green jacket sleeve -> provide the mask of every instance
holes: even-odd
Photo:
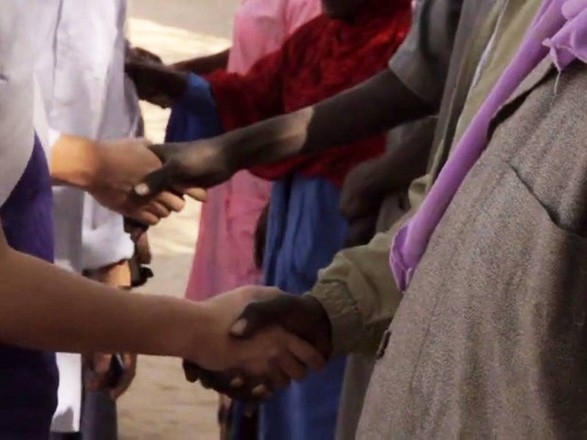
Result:
[[[382,336],[389,326],[401,299],[401,295],[394,282],[389,265],[389,256],[390,242],[401,222],[397,222],[388,232],[378,234],[368,245],[344,250],[338,253],[330,266],[320,272],[318,282],[308,294],[320,301],[330,318],[333,332],[334,353],[352,353],[375,354]]]

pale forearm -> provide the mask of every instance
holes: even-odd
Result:
[[[54,184],[62,184],[85,189],[94,178],[99,171],[99,162],[95,143],[86,138],[72,135],[62,134],[51,148],[51,155],[49,161],[51,176],[53,180]]]
[[[235,161],[235,167],[241,169],[264,163],[269,163],[302,153],[314,153],[349,143],[384,131],[403,123],[431,114],[434,110],[410,92],[395,76],[392,72],[386,70],[358,86],[314,106],[286,115],[271,119],[231,133],[217,139]]]
[[[189,337],[198,333],[197,325],[201,325],[201,338],[205,338],[206,318],[200,306],[172,298],[144,295],[136,295],[104,286],[71,274],[39,260],[14,251],[5,246],[0,257],[0,296],[2,303],[0,310],[0,340],[4,343],[53,351],[72,352],[111,352],[124,351],[140,353],[184,357],[188,356]]]

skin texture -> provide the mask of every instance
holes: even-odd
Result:
[[[251,303],[245,309],[231,329],[231,336],[243,340],[253,337],[263,329],[280,327],[298,336],[314,346],[326,360],[330,357],[332,350],[332,341],[330,321],[326,313],[319,302],[310,296],[298,296],[282,294],[268,300]],[[266,378],[249,376],[226,371],[222,373],[213,373],[202,368],[195,363],[184,362],[184,369],[187,381],[194,382],[199,380],[204,387],[213,389],[235,399],[244,400],[256,400],[268,397],[272,390],[282,388],[282,384]],[[292,368],[287,370],[287,374],[294,380],[302,380],[306,374],[300,369]]]
[[[164,188],[178,186],[201,187],[205,188],[225,182],[238,171],[256,165],[270,163],[302,153],[316,153],[374,135],[403,123],[428,115],[434,110],[421,101],[407,89],[391,71],[386,70],[356,87],[313,106],[285,115],[274,118],[207,140],[181,144],[153,145],[151,149],[163,163],[163,167],[147,176],[135,189],[139,195],[146,196],[159,192]]]
[[[432,143],[432,130],[429,136],[421,136],[417,131],[412,130],[411,136],[407,136],[401,141],[405,144],[392,145],[392,149],[382,156],[362,163],[355,168],[347,177],[341,193],[341,211],[349,221],[349,228],[346,241],[347,247],[357,246],[366,244],[374,235],[379,212],[382,202],[387,196],[406,189],[412,181],[425,173],[427,161]]]
[[[7,344],[59,352],[98,352],[107,353],[124,352],[181,357],[212,371],[230,371],[251,377],[267,377],[273,384],[282,385],[290,369],[303,370],[324,368],[324,358],[308,344],[278,328],[271,328],[245,341],[239,341],[229,336],[230,327],[247,305],[254,301],[273,297],[278,293],[273,289],[259,289],[241,288],[203,303],[196,303],[163,296],[136,295],[109,287],[69,273],[43,261],[11,249],[0,232],[0,276],[4,281],[0,286],[0,296],[4,303],[0,311],[0,341]]]
[[[185,192],[190,196],[199,200],[205,200],[205,191],[186,187],[180,192],[165,190],[155,193],[148,198],[139,198],[132,189],[145,175],[159,168],[162,162],[149,149],[150,142],[145,139],[124,139],[100,143],[96,143],[82,137],[62,135],[51,150],[50,171],[55,184],[63,184],[76,187],[88,192],[105,207],[147,225],[153,225],[175,212],[181,211],[185,205],[182,194]]]
[[[89,355],[84,355],[84,363],[88,369],[92,372],[91,376],[85,385],[88,390],[93,391],[101,390],[107,392],[111,398],[115,400],[127,391],[131,385],[136,375],[137,361],[137,355],[130,353],[125,353],[121,354],[124,366],[124,372],[116,387],[111,388],[108,382],[109,373],[113,355],[109,353],[94,353]],[[91,279],[111,287],[120,288],[129,288],[131,284],[131,275],[128,261],[123,261],[99,269],[86,272],[86,276]]]
[[[230,48],[224,51],[216,54],[188,60],[171,65],[174,69],[186,72],[191,72],[200,75],[204,75],[218,69],[226,69],[230,54]]]

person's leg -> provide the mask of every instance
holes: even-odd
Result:
[[[83,408],[81,430],[83,440],[116,440],[118,436],[117,415],[116,402],[106,393],[99,391],[97,392],[89,392],[85,394]]]
[[[274,285],[291,294],[300,295],[309,290],[316,282],[318,271],[329,264],[336,252],[342,248],[347,228],[346,222],[339,213],[340,191],[328,181],[296,175],[290,179],[274,182],[268,220],[268,227],[264,269],[265,283],[270,286]],[[272,397],[261,405],[259,415],[260,439],[267,440],[286,438],[292,440],[325,440],[334,438],[340,394],[344,375],[346,358],[337,357],[330,362],[324,371],[310,374],[303,381],[294,383],[287,389],[274,393]]]

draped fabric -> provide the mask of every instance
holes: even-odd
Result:
[[[489,128],[495,114],[538,64],[550,54],[554,63],[561,71],[577,58],[583,62],[587,61],[587,34],[585,30],[587,23],[587,0],[545,0],[533,23],[528,30],[522,43],[515,56],[479,110],[454,150],[415,216],[406,223],[398,233],[393,242],[390,257],[390,265],[400,289],[406,290],[416,269],[427,248],[431,237],[465,178],[487,147]]]
[[[48,438],[52,416],[56,406],[58,377],[54,354],[35,350],[29,350],[0,344],[0,439],[34,439],[42,440]],[[52,262],[53,257],[52,206],[51,185],[47,163],[43,149],[37,139],[31,157],[25,170],[18,183],[7,200],[0,209],[3,231],[10,246],[19,251]]]
[[[309,178],[297,173],[290,177],[278,180],[273,186],[269,214],[264,266],[265,284],[275,286],[291,294],[301,295],[308,291],[317,281],[318,271],[330,263],[343,244],[347,228],[346,220],[339,213],[340,192],[334,184],[322,178]],[[321,440],[334,439],[342,384],[345,371],[346,357],[339,357],[330,361],[325,370],[318,373],[311,373],[301,382],[292,384],[286,389],[277,393],[260,407],[260,439]]]
[[[208,190],[207,202],[202,205],[196,251],[185,297],[193,300],[200,301],[243,285],[258,284],[261,278],[260,272],[255,265],[253,252],[255,232],[259,218],[269,199],[270,183],[253,175],[247,171],[241,171],[227,182]],[[233,41],[226,71],[244,74],[262,57],[280,48],[286,39],[302,25],[318,15],[321,9],[320,0],[242,0],[234,18]],[[198,139],[206,133],[190,129],[183,131],[189,125],[180,123],[170,128],[169,134],[179,141]],[[177,105],[171,119],[181,118],[186,123],[189,115]],[[210,117],[191,112],[194,126],[202,126],[198,119]],[[191,79],[188,94],[197,86]],[[184,116],[176,116],[175,112],[183,112]]]
[[[292,35],[280,50],[259,60],[246,75],[217,71],[208,76],[225,130],[229,131],[271,117],[294,111],[319,102],[366,80],[384,69],[389,59],[403,40],[410,25],[411,11],[410,1],[371,0],[363,8],[359,16],[353,22],[345,22],[322,15],[309,22]],[[340,187],[347,173],[357,164],[383,152],[385,140],[383,134],[319,154],[300,156],[268,166],[255,167],[252,171],[259,176],[273,181],[296,171],[308,177],[324,177]]]

